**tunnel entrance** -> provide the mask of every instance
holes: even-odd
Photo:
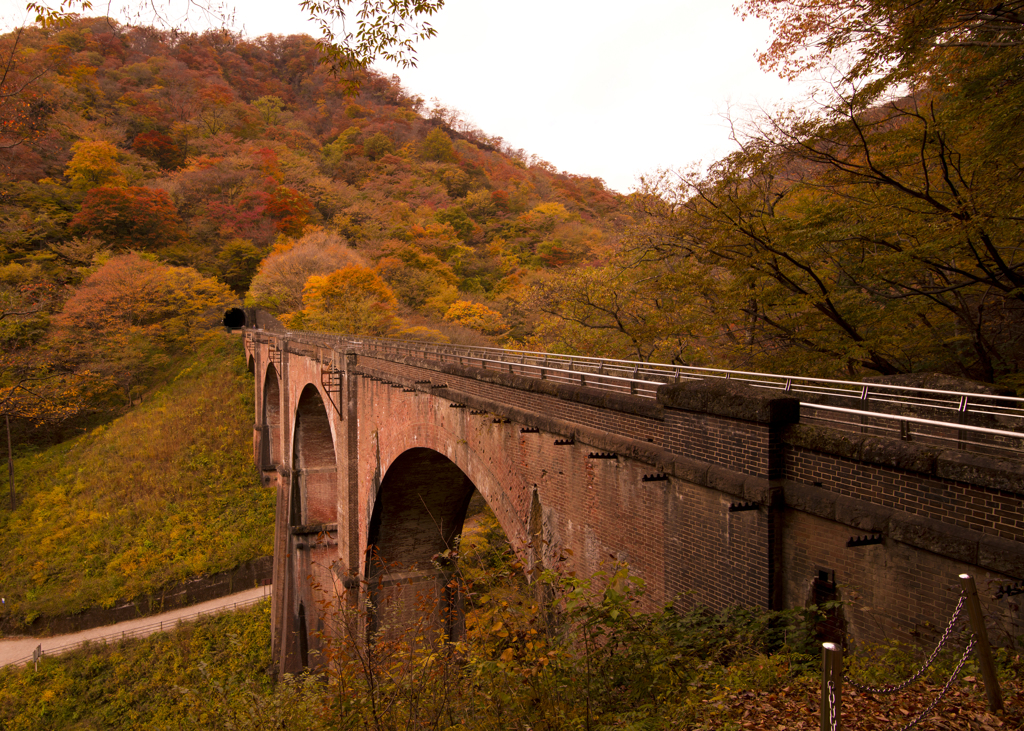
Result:
[[[244,310],[237,308],[231,308],[226,311],[224,315],[223,322],[224,327],[230,330],[242,328],[246,326],[246,318]]]

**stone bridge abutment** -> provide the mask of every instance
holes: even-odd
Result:
[[[317,629],[323,626],[319,600],[326,596],[364,591],[377,607],[402,590],[444,598],[444,572],[434,559],[455,543],[474,489],[485,498],[524,565],[562,566],[585,576],[620,561],[645,580],[650,609],[672,600],[682,607],[701,605],[716,610],[737,604],[767,608],[795,607],[831,596],[843,598],[847,634],[854,640],[910,639],[942,623],[956,602],[957,573],[973,572],[982,587],[1024,580],[1024,471],[1021,464],[953,453],[799,423],[799,402],[790,396],[723,381],[664,385],[655,399],[526,377],[518,373],[379,353],[350,340],[250,329],[245,342],[257,385],[253,451],[266,480],[278,486],[272,626],[278,670],[291,672],[315,661]],[[990,608],[1006,623],[1021,622],[1013,609],[992,600]]]

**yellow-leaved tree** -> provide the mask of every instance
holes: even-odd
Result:
[[[396,314],[398,302],[393,291],[383,279],[372,269],[356,265],[349,265],[324,276],[311,276],[305,285],[303,298],[304,308],[300,313],[282,318],[290,327],[355,335],[387,336],[402,325]]]

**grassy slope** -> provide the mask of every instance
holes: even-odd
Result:
[[[236,697],[243,683],[263,697],[271,692],[269,678],[261,671],[270,663],[269,604],[267,600],[250,609],[207,618],[174,631],[110,646],[94,645],[64,656],[42,660],[38,672],[30,667],[0,669],[0,728],[11,731],[110,729],[177,729],[206,726],[208,716],[222,706],[220,695],[227,685]]]
[[[142,405],[108,425],[15,463],[21,503],[13,513],[0,509],[0,570],[9,618],[17,619],[73,612],[94,606],[108,606],[190,577],[230,568],[272,550],[274,491],[261,486],[251,458],[253,380],[246,370],[239,337],[212,332],[173,380]]]

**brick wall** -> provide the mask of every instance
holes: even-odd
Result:
[[[928,645],[934,643],[954,609],[960,594],[959,573],[971,573],[975,578],[995,642],[1024,632],[1021,610],[1009,600],[993,600],[1000,584],[1010,583],[1010,577],[966,562],[957,561],[886,538],[881,544],[847,547],[847,540],[859,533],[846,525],[790,508],[785,511],[781,557],[785,568],[782,597],[783,606],[798,607],[810,602],[813,582],[819,571],[830,572],[837,584],[849,635],[861,642],[878,643],[894,640]]]
[[[922,469],[912,470],[886,464],[878,464],[792,445],[786,452],[786,475],[791,480],[821,487],[835,493],[954,525],[1024,543],[1024,500],[1020,493],[922,474]]]

